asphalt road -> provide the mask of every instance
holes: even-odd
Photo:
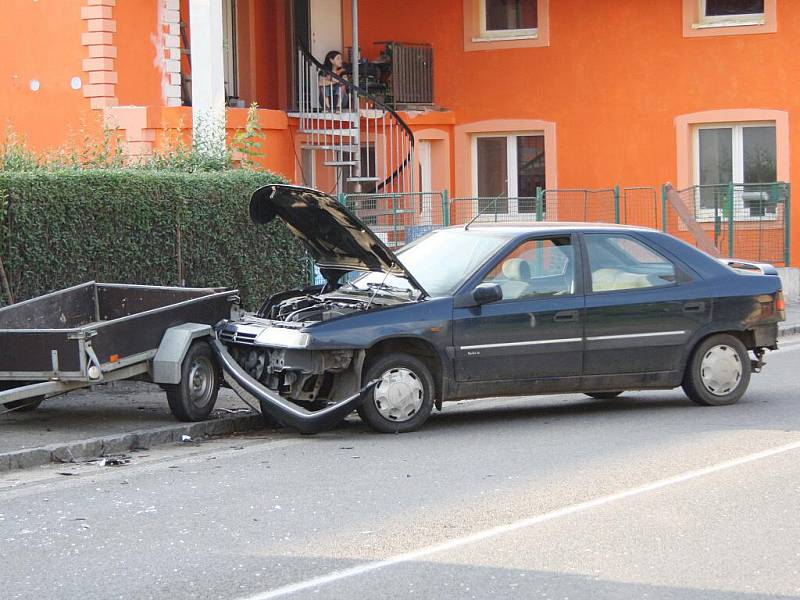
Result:
[[[768,364],[739,405],[707,409],[691,405],[680,391],[629,393],[614,401],[596,401],[577,395],[504,400],[488,399],[449,405],[416,434],[373,435],[354,419],[331,433],[306,438],[285,432],[135,453],[127,466],[65,465],[7,474],[0,482],[0,597],[11,598],[223,598],[227,599],[306,598],[672,598],[713,599],[800,598],[800,343],[768,355]]]

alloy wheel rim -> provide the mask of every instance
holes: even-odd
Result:
[[[736,388],[741,380],[743,371],[742,362],[738,353],[735,349],[727,345],[718,345],[709,349],[703,357],[700,367],[701,379],[706,390],[715,396],[723,396],[728,394]]]
[[[203,357],[195,360],[191,366],[188,380],[189,398],[192,403],[197,406],[202,406],[206,404],[212,392],[213,367],[208,359]]]
[[[384,373],[374,390],[374,399],[377,410],[385,419],[397,422],[409,420],[417,414],[423,404],[424,396],[424,387],[417,374],[406,368],[393,368]]]

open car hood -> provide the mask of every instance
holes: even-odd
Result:
[[[343,273],[349,271],[378,271],[403,276],[425,296],[426,292],[390,249],[363,223],[336,200],[323,192],[306,187],[276,184],[260,187],[252,194],[249,208],[251,220],[257,224],[269,223],[277,216],[285,222],[291,231],[304,245],[320,268]]]

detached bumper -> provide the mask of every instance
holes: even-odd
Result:
[[[271,390],[267,389],[259,382],[253,378],[234,360],[220,340],[212,339],[212,347],[223,370],[225,379],[234,391],[241,396],[245,394],[259,400],[262,412],[266,412],[272,417],[297,430],[302,433],[310,434],[322,432],[333,427],[361,405],[378,381],[372,381],[356,394],[345,399],[320,411],[311,412],[287,400]]]

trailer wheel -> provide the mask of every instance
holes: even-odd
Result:
[[[216,401],[220,384],[220,374],[216,359],[210,346],[205,341],[196,341],[189,349],[182,363],[181,370],[181,382],[177,384],[164,385],[171,412],[179,421],[201,421],[206,419],[212,410]]]
[[[30,412],[38,408],[45,398],[44,396],[38,396],[36,397],[30,398],[4,403],[3,405],[6,410],[12,410],[16,412]]]
[[[45,396],[42,395],[4,403],[3,406],[6,410],[13,410],[16,412],[29,412],[35,410],[45,400]],[[20,382],[0,382],[0,392],[35,383],[34,381],[24,381]]]

